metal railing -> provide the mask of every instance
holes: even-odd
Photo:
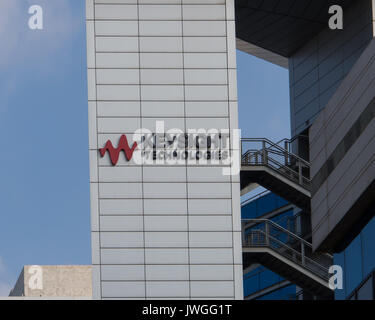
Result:
[[[303,300],[304,293],[303,289],[300,290],[296,292],[297,293],[287,295],[287,300]]]
[[[276,144],[287,150],[288,152],[293,153],[292,148],[294,142],[300,139],[303,139],[308,142],[309,137],[306,135],[305,135],[299,134],[301,135],[297,135],[290,139],[289,138],[285,138],[277,142]]]
[[[276,224],[290,232],[293,233],[298,236],[302,235],[298,234],[299,230],[300,220],[300,213],[294,215],[282,216],[280,219],[279,217],[265,218],[262,217],[250,219],[242,219],[242,222],[247,230],[256,226],[262,223],[263,223],[264,220],[268,220]]]
[[[312,245],[307,241],[270,220],[264,219],[244,219],[242,222],[242,235],[243,247],[253,248],[256,247],[267,247],[275,251],[289,260],[301,266],[328,283],[329,277],[330,276],[328,271],[330,266],[329,264],[325,265],[313,258]]]
[[[280,226],[285,225],[287,230],[292,232],[296,234],[298,233],[298,227],[300,223],[300,218],[302,211],[301,211],[296,214],[279,217],[272,218],[274,222],[280,225]],[[245,200],[241,202],[241,207],[245,206],[250,203],[268,195],[272,193],[272,192],[268,190],[264,190],[260,192]],[[263,217],[258,215],[257,219],[262,219]],[[278,212],[277,216],[281,214],[279,213]],[[266,219],[270,219],[268,216]],[[277,210],[281,208],[283,207],[276,209]]]
[[[309,176],[310,168],[310,163],[302,158],[292,153],[287,149],[285,149],[278,144],[264,138],[245,138],[241,140],[241,164],[245,166],[247,165],[256,166],[266,166],[276,171],[280,174],[305,188],[305,189],[310,190],[310,180]]]

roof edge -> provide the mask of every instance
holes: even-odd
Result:
[[[247,42],[236,37],[236,41],[237,49],[257,57],[266,61],[287,69],[289,68],[289,62],[288,58],[272,52]]]

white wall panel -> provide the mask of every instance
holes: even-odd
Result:
[[[144,266],[142,265],[130,265],[126,266],[122,265],[118,266],[119,265],[104,265],[101,270],[102,274],[102,278],[105,282],[105,280],[110,281],[117,280],[125,281],[134,280],[132,281],[139,280],[144,280],[145,276],[144,275]]]
[[[190,276],[192,280],[233,280],[233,266],[231,265],[220,265],[216,266],[208,265],[195,265],[191,267],[190,272]]]
[[[137,20],[138,15],[137,10],[137,6],[135,5],[106,5],[96,4],[95,7],[95,18],[98,20],[104,20],[127,19],[132,19]]]
[[[96,48],[97,52],[138,52],[138,38],[134,37],[99,37],[97,38],[96,39]]]
[[[147,279],[154,280],[188,280],[189,278],[189,267],[186,265],[177,265],[173,266],[169,265],[154,265],[150,266],[146,266],[146,275]]]

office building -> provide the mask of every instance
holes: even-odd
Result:
[[[374,299],[375,236],[375,81],[374,0],[86,0],[91,214],[92,256],[92,298],[100,299],[243,299],[296,299]],[[289,70],[290,88],[291,139],[280,138],[278,142],[260,138],[247,138],[241,141],[242,158],[236,159],[239,147],[236,83],[236,38],[237,48]],[[75,296],[90,296],[90,289],[86,282],[80,284],[71,279],[87,279],[89,270],[76,271],[68,282],[49,285],[67,273],[61,269],[43,267],[43,282],[29,280],[40,270],[26,267],[10,295]],[[333,14],[329,9],[333,4],[337,14],[343,9],[343,26],[332,30],[328,23]],[[260,185],[270,191],[243,203],[241,215],[240,198]],[[28,293],[26,286],[32,287],[33,293]],[[336,282],[329,282],[335,274]]]
[[[244,153],[242,158],[241,187],[243,194],[252,189],[253,183],[258,183],[301,209],[301,221],[302,239],[287,240],[288,232],[274,226],[272,222],[254,222],[244,240],[244,268],[260,262],[311,294],[311,298],[338,299],[374,299],[374,278],[375,256],[371,248],[374,243],[375,147],[374,59],[375,55],[374,26],[375,2],[370,0],[346,1],[281,1],[267,0],[263,1],[237,0],[236,5],[236,30],[240,45],[250,53],[289,69],[291,124],[291,139],[275,143],[265,140],[249,139],[243,142]],[[331,265],[341,266],[343,273],[343,288],[332,291],[327,282],[332,275],[328,270]],[[331,5],[339,5],[343,10],[343,29],[330,29],[328,22],[332,15],[328,12]]]
[[[236,58],[234,0],[86,0],[90,160],[93,299],[177,299],[213,298],[243,299],[242,272],[239,174],[234,172],[240,162],[224,162],[223,143],[226,155],[236,152],[232,134],[238,126],[236,83]],[[199,143],[191,130],[220,130],[212,142],[207,136]],[[175,150],[168,147],[181,138],[183,146]],[[189,157],[171,164],[178,156]],[[206,162],[200,158],[200,151],[208,157]]]

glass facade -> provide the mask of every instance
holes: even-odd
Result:
[[[375,218],[371,218],[373,219],[364,227],[359,235],[340,253],[334,255],[334,264],[342,266],[343,272],[343,289],[335,289],[335,299],[338,300],[349,298],[365,300],[370,299],[374,299],[374,297],[370,298],[370,293],[374,291],[373,284],[373,271],[375,267],[375,252],[374,248],[375,240]]]
[[[258,292],[279,284],[280,288],[255,299],[260,300],[288,300],[295,299],[297,287],[289,282],[285,282],[284,278],[262,266],[260,266],[245,274],[244,275],[244,297],[248,297]],[[290,203],[273,193],[268,193],[242,206],[241,211],[242,219],[247,219],[262,218],[263,216],[281,208],[289,204]],[[293,209],[289,209],[274,216],[270,219],[283,227],[290,230],[292,225],[290,222],[293,215]]]
[[[375,272],[372,272],[351,295],[348,299],[357,300],[374,300],[375,298],[375,288],[374,283],[375,279],[374,274]]]
[[[296,295],[296,286],[289,283],[282,283],[286,280],[275,273],[269,270],[262,266],[260,266],[255,269],[251,271],[244,275],[244,297],[247,297],[253,294],[278,284],[282,285],[282,287],[272,292],[258,298],[256,299],[263,300],[289,300],[290,295]],[[284,290],[287,286],[291,292],[287,294],[285,294]],[[269,299],[265,298],[269,296]]]
[[[273,193],[270,192],[261,197],[258,198],[248,203],[241,208],[241,213],[242,219],[246,219],[259,218],[266,214],[289,204],[287,201]]]
[[[265,295],[255,300],[295,300],[296,298],[296,286],[292,284],[291,284],[284,287]]]

